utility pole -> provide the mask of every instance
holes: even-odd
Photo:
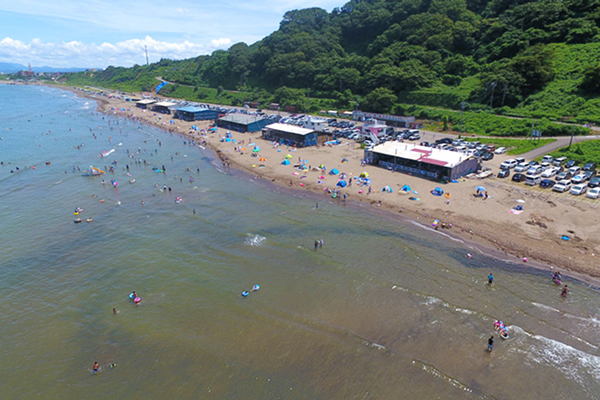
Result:
[[[306,113],[310,112],[309,111],[309,104],[310,96],[309,98],[310,93],[310,89],[307,89],[307,98],[306,109]]]
[[[501,107],[503,107],[504,106],[505,98],[508,86],[507,82],[506,84],[505,82],[503,90],[502,102]]]
[[[574,127],[572,127],[572,131],[569,144],[568,149],[570,150],[573,140],[574,134]]]
[[[491,84],[492,90],[491,94],[490,107],[490,112],[492,112],[493,104],[494,91],[497,84],[496,82],[492,82]]]
[[[147,67],[149,64],[149,60],[147,47],[145,44],[145,49],[146,61],[147,65],[146,63]]]

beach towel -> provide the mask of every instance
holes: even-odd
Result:
[[[522,210],[518,210],[512,209],[508,211],[511,213],[512,213],[516,215],[518,215],[524,211]]]

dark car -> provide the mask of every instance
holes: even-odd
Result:
[[[587,162],[582,168],[583,171],[594,170],[597,168],[596,164],[592,162]]]
[[[588,185],[589,188],[592,188],[600,186],[600,176],[597,176],[593,177],[589,180]]]
[[[568,169],[576,165],[577,165],[578,162],[575,160],[570,160],[565,163],[565,168]]]
[[[494,153],[490,152],[486,152],[481,155],[481,159],[486,161],[490,160],[494,158]]]
[[[588,180],[596,176],[597,174],[596,170],[594,169],[590,169],[592,170],[585,170],[583,173],[583,174],[586,178],[586,180]]]
[[[530,167],[531,166],[537,166],[541,164],[537,161],[533,160],[528,163]]]
[[[426,147],[430,147],[430,146],[429,142],[425,141],[424,141],[420,143],[420,145]]]
[[[497,175],[498,178],[506,178],[510,176],[510,169],[503,169],[499,171]]]
[[[452,144],[453,140],[452,138],[441,138],[443,139],[439,139],[434,143],[441,144]]]
[[[517,182],[524,182],[526,180],[526,176],[527,175],[518,173],[514,175],[513,174],[512,181]]]
[[[539,186],[542,188],[552,188],[556,183],[556,181],[549,179],[545,179],[541,181]]]

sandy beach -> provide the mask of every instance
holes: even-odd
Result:
[[[276,146],[260,137],[260,133],[240,133],[231,131],[232,142],[225,142],[226,130],[208,131],[209,121],[187,122],[138,108],[133,103],[114,98],[92,95],[82,90],[62,87],[98,101],[99,110],[160,127],[171,132],[189,136],[197,143],[211,149],[232,168],[245,171],[257,179],[267,179],[280,186],[300,191],[312,191],[327,201],[358,203],[393,216],[412,220],[433,231],[432,222],[439,219],[438,232],[461,239],[473,248],[473,253],[482,252],[516,263],[524,263],[548,271],[549,280],[553,269],[594,286],[600,286],[600,242],[596,236],[599,219],[597,208],[600,201],[530,187],[499,178],[475,179],[462,179],[458,182],[444,185],[407,174],[389,171],[374,165],[360,165],[364,154],[356,142],[344,140],[340,145],[329,147],[314,147],[298,149]],[[356,182],[344,188],[337,188],[338,174],[330,175],[328,171],[335,169],[353,179],[365,171],[371,180],[371,194],[368,187],[360,187]],[[497,171],[499,163],[511,156],[499,155],[485,164]],[[489,195],[487,199],[473,196],[480,185],[485,187]],[[434,197],[429,191],[440,186],[449,196]],[[509,211],[520,203],[525,210],[518,215]],[[334,199],[329,190],[340,190],[340,196]],[[422,140],[431,140],[434,133],[425,133]],[[400,189],[407,184],[413,191],[406,193]],[[255,154],[252,143],[258,145],[261,150]],[[290,165],[281,165],[285,158],[290,159]],[[392,193],[381,191],[386,186],[390,186]],[[306,165],[309,170],[300,170],[297,165]],[[325,173],[315,167],[326,166]],[[191,130],[193,124],[200,130]],[[442,222],[451,228],[442,228]]]

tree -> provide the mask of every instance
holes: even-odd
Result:
[[[397,100],[397,96],[388,88],[381,87],[372,91],[366,95],[361,107],[367,111],[378,112],[390,112],[394,104]]]

